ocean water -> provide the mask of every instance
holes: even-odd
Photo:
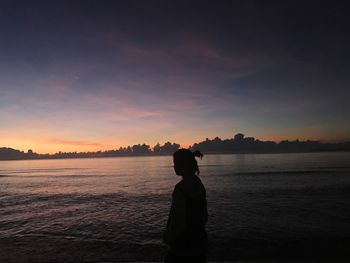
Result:
[[[15,262],[18,257],[7,255],[13,253],[41,261],[70,260],[77,261],[72,254],[77,253],[81,261],[111,261],[162,260],[167,247],[161,241],[169,210],[173,187],[181,178],[174,174],[171,155],[160,157],[131,157],[84,159],[1,161],[0,165],[0,242],[0,258]],[[350,152],[337,153],[261,154],[209,155],[198,161],[201,173],[200,177],[207,190],[209,217],[207,227],[210,243],[209,258],[215,260],[223,260],[235,258],[239,254],[257,253],[261,244],[275,244],[281,241],[326,240],[340,240],[350,237]]]

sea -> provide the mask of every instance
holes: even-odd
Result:
[[[128,157],[4,161],[0,161],[0,262],[113,262],[162,261],[167,249],[162,240],[171,202],[171,195],[175,184],[182,179],[173,172],[172,156],[147,156],[143,157]],[[294,255],[311,256],[319,253],[324,256],[336,256],[347,249],[350,236],[350,152],[316,153],[246,154],[206,155],[198,161],[201,179],[206,188],[209,217],[207,228],[209,243],[208,259],[216,261],[270,257],[276,255],[289,258]],[[332,248],[328,253],[322,254],[328,248]]]

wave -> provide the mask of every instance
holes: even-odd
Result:
[[[349,174],[350,176],[350,171],[334,170],[283,170],[279,171],[263,171],[243,172],[237,172],[230,175],[234,175],[239,176],[254,175],[293,175],[312,174]]]
[[[14,170],[0,170],[0,172],[5,172],[9,174],[25,174],[41,172],[58,172],[62,171],[79,170],[85,170],[88,168],[30,168],[32,169]]]

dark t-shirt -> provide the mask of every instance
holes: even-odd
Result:
[[[186,202],[186,221],[184,229],[179,237],[171,244],[170,244],[172,252],[179,255],[193,256],[200,255],[207,252],[208,242],[205,226],[207,219],[208,215],[207,211],[206,192],[204,187],[198,177],[198,182],[203,190],[197,195],[191,195],[186,192],[181,185],[181,183],[176,185],[174,191],[180,191],[185,198]]]

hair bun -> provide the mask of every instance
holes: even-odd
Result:
[[[200,157],[202,160],[202,158],[204,155],[198,150],[197,150],[192,153],[194,157]]]

